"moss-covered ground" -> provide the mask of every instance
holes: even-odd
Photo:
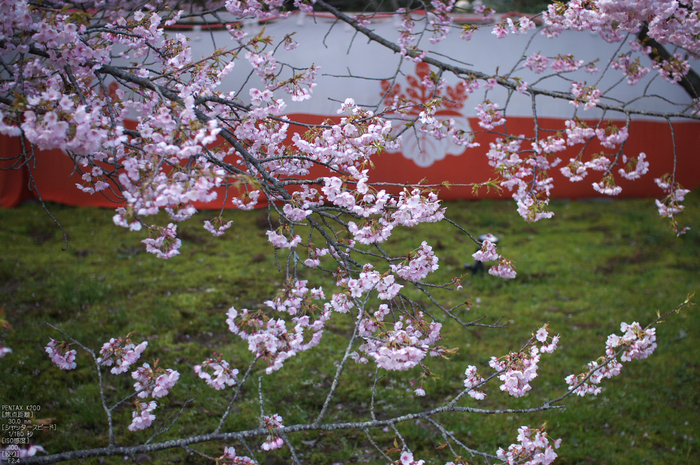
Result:
[[[60,371],[43,350],[50,338],[65,339],[49,322],[95,350],[110,338],[133,332],[134,341],[150,341],[142,360],[177,369],[183,377],[157,411],[156,428],[181,409],[191,390],[192,399],[175,426],[156,440],[211,431],[231,395],[203,386],[191,368],[217,352],[243,371],[253,358],[244,342],[229,332],[224,319],[228,307],[256,308],[272,296],[285,278],[265,237],[266,215],[262,212],[224,212],[235,225],[220,239],[201,229],[201,221],[212,216],[205,212],[179,227],[183,241],[182,254],[166,262],[146,253],[140,241],[146,236],[113,226],[112,211],[49,205],[69,237],[66,251],[60,230],[36,203],[19,207],[0,211],[0,304],[12,329],[0,328],[0,343],[14,351],[0,360],[0,405],[41,405],[37,418],[53,425],[34,432],[31,440],[51,452],[106,446],[107,430],[91,359],[79,352],[77,370]],[[489,374],[488,359],[517,349],[544,323],[561,336],[560,350],[542,359],[540,374],[528,396],[514,400],[490,384],[485,402],[464,399],[460,405],[490,408],[534,406],[565,391],[564,376],[584,371],[586,363],[603,354],[606,336],[619,330],[620,321],[650,323],[659,311],[670,310],[700,288],[700,191],[690,194],[680,221],[694,228],[678,239],[658,216],[651,200],[554,201],[555,219],[527,225],[515,213],[511,200],[446,203],[448,215],[475,234],[490,232],[502,238],[498,249],[517,264],[518,277],[510,282],[486,275],[465,275],[462,291],[437,294],[448,305],[469,302],[458,314],[465,321],[486,315],[485,322],[508,321],[506,329],[474,328],[467,332],[437,312],[432,313],[444,323],[444,345],[459,349],[451,361],[428,360],[439,380],[419,380],[419,370],[384,377],[378,382],[377,411],[384,416],[436,405],[460,390],[467,364]],[[651,358],[626,364],[620,377],[606,381],[598,398],[568,398],[566,409],[530,415],[452,415],[439,418],[469,446],[491,453],[514,442],[519,426],[545,424],[551,437],[563,439],[559,463],[641,464],[699,464],[700,400],[700,316],[692,306],[658,326],[658,349]],[[310,420],[318,414],[351,328],[350,316],[335,315],[319,347],[287,362],[282,370],[263,377],[266,413],[280,413],[286,425]],[[429,240],[440,257],[441,269],[430,279],[441,283],[463,273],[476,246],[448,223],[396,231],[388,249],[406,252]],[[303,464],[385,463],[360,431],[301,435],[291,437]],[[373,368],[350,363],[327,421],[368,418]],[[453,459],[440,434],[431,424],[416,422],[399,427],[418,457],[433,465]],[[228,430],[258,426],[257,376],[266,366],[261,362],[224,428]],[[146,440],[152,432],[128,432],[131,410],[128,405],[115,410],[117,443],[126,445]],[[126,459],[149,463],[208,463],[203,457],[178,450]],[[132,378],[106,374],[105,391],[112,402],[131,391]],[[291,463],[285,449],[256,457],[264,464]],[[393,447],[394,432],[371,431],[384,450]],[[217,457],[223,452],[223,444],[199,444],[196,449]],[[414,397],[412,380],[424,385],[427,397]],[[125,457],[85,460],[89,463],[124,463]],[[309,274],[310,284],[334,288],[318,275]]]

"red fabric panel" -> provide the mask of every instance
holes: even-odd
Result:
[[[496,136],[484,133],[476,135],[481,147],[467,150],[459,156],[448,156],[423,169],[400,154],[385,153],[373,158],[375,168],[371,174],[371,181],[381,182],[415,184],[422,180],[426,183],[439,184],[446,181],[452,184],[483,182],[496,176],[485,155]],[[673,171],[674,161],[673,145],[670,128],[666,122],[648,121],[634,121],[631,125],[629,138],[624,152],[633,157],[644,151],[650,164],[650,171],[639,180],[629,181],[615,177],[622,189],[621,197],[659,197],[663,194],[652,179]],[[75,172],[72,160],[59,150],[37,153],[36,169],[31,170],[42,200],[70,205],[87,205],[112,208],[122,205],[113,192],[88,195],[75,187],[81,181],[79,173]],[[675,122],[674,126],[677,170],[676,179],[685,189],[696,189],[700,184],[700,157],[697,152],[700,145],[700,124],[695,122]],[[18,170],[0,171],[0,207],[11,207],[32,196],[27,187],[28,177],[26,169]],[[604,197],[592,189],[591,183],[600,181],[600,172],[592,172],[582,181],[572,184],[555,168],[548,173],[554,178],[553,198]],[[440,188],[440,197],[445,200],[509,197],[511,193],[481,190],[475,195],[470,187]],[[509,117],[506,129],[513,134],[533,135],[533,122],[531,118]],[[19,139],[0,136],[0,152],[3,159],[20,153]],[[307,123],[320,123],[329,117],[314,115],[295,114],[289,115],[291,120]],[[539,118],[540,127],[564,131],[564,120],[549,118]],[[217,200],[208,204],[194,204],[199,209],[220,209],[226,191],[221,187]],[[580,145],[556,154],[565,164],[582,150]],[[595,141],[586,148],[588,154],[600,152],[602,148]],[[325,176],[324,169],[314,169],[310,177]],[[379,186],[396,194],[402,188]],[[1,161],[0,168],[12,167],[11,161]],[[470,119],[471,127],[478,127],[477,119]],[[235,189],[230,189],[229,198],[236,194]],[[586,121],[591,126],[598,121]],[[229,200],[225,208],[232,208]],[[525,150],[531,148],[523,144]]]
[[[21,148],[20,139],[16,137],[12,138],[6,136],[0,135],[0,207],[5,208],[13,207],[18,205],[23,201],[33,197],[29,191],[28,184],[29,179],[27,170],[23,167],[18,167],[19,161],[10,159],[21,153]]]
[[[384,153],[372,159],[375,168],[370,174],[371,181],[414,184],[422,180],[427,184],[439,184],[447,181],[452,184],[478,183],[497,178],[494,169],[489,165],[486,155],[489,149],[489,143],[494,142],[498,136],[491,134],[481,133],[475,136],[481,147],[466,150],[459,156],[448,156],[425,168],[420,168],[401,155]],[[649,172],[638,180],[632,181],[623,179],[617,174],[618,166],[614,170],[616,181],[622,188],[621,197],[662,197],[663,193],[652,179],[673,171],[674,157],[672,138],[669,123],[656,121],[632,121],[630,129],[630,136],[623,150],[629,156],[635,157],[644,152],[650,165]],[[677,170],[676,179],[683,187],[691,190],[700,186],[700,122],[674,122],[674,132],[676,143]],[[577,198],[610,197],[594,191],[591,184],[601,180],[601,172],[591,172],[580,182],[572,183],[560,173],[559,168],[569,163],[569,159],[577,156],[583,145],[578,145],[556,154],[563,163],[548,172],[554,179],[553,198]],[[447,200],[511,197],[507,190],[487,192],[484,187],[475,195],[470,187],[440,188],[440,199]],[[506,124],[510,134],[522,134],[528,137],[534,136],[533,118],[509,117]],[[552,118],[538,118],[539,127],[555,130],[544,135],[556,134],[556,130],[565,131],[564,120]],[[289,115],[292,120],[313,124],[328,119],[313,115]],[[598,144],[596,139],[585,148],[587,155],[602,152],[612,153]],[[478,128],[478,118],[469,118],[471,127]],[[402,189],[383,187],[389,192],[396,193]],[[599,120],[587,120],[587,124],[591,126],[598,124]],[[524,150],[532,149],[527,142],[520,147]],[[625,126],[618,121],[617,126]]]

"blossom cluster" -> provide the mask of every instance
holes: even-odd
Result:
[[[436,116],[442,102],[438,99],[432,101],[425,105],[424,109],[419,113],[416,128],[419,133],[438,140],[449,139],[453,144],[467,148],[473,148],[480,145],[474,141],[473,134],[457,128],[455,119]],[[432,90],[435,86],[429,75],[425,74],[422,85],[428,90]],[[465,85],[462,87],[466,93],[472,93],[475,87]],[[437,89],[440,90],[444,87],[444,78],[438,85]],[[478,80],[474,82],[478,85]]]
[[[669,58],[656,60],[651,67],[658,71],[662,78],[667,81],[676,83],[680,82],[683,77],[688,74],[691,68],[689,63],[683,57],[680,53],[678,53]]]
[[[638,57],[633,60],[629,54],[621,55],[612,62],[612,68],[623,72],[627,78],[628,85],[635,85],[649,72],[649,68],[642,66],[640,62],[640,58]]]
[[[163,370],[155,364],[152,368],[149,363],[144,363],[141,367],[131,373],[133,379],[135,379],[134,388],[139,398],[146,399],[149,395],[153,399],[160,398],[168,395],[170,390],[179,379],[180,375],[177,371],[170,369]],[[132,422],[127,428],[132,431],[142,430],[150,426],[156,417],[152,412],[157,408],[157,404],[154,399],[149,402],[134,401],[134,410],[132,413]]]
[[[433,254],[432,247],[423,241],[420,248],[413,253],[411,253],[405,262],[398,265],[391,265],[392,271],[402,278],[408,281],[417,282],[426,278],[428,274],[438,269],[438,257]]]
[[[520,464],[525,465],[547,465],[552,463],[558,456],[554,449],[558,449],[561,444],[561,439],[552,441],[548,436],[544,429],[532,429],[527,426],[522,426],[518,431],[517,439],[520,444],[511,444],[507,451],[499,448],[497,452],[497,457],[504,462],[510,465]]]
[[[364,338],[364,343],[357,349],[365,355],[353,354],[353,359],[359,362],[366,362],[368,356],[373,358],[379,367],[391,371],[402,371],[410,369],[418,365],[427,355],[438,356],[443,354],[444,348],[435,345],[440,338],[441,324],[434,321],[428,322],[422,312],[417,312],[414,317],[401,315],[393,325],[383,320],[390,314],[390,307],[386,304],[381,304],[373,314],[362,319],[359,323],[358,334]]]
[[[283,427],[283,418],[277,414],[270,416],[263,416],[263,426],[269,430],[269,434],[266,439],[266,440],[261,446],[262,450],[268,451],[280,448],[285,443],[281,437],[274,433],[274,429],[281,428]]]
[[[423,460],[415,460],[414,457],[413,453],[409,451],[403,451],[400,456],[398,463],[400,463],[400,465],[424,465],[425,461]]]
[[[206,220],[204,222],[204,228],[213,234],[212,235],[217,237],[223,235],[225,231],[231,227],[234,221],[229,221],[224,223],[223,219],[219,216],[211,220],[212,221]]]
[[[111,374],[118,374],[126,372],[132,364],[136,362],[147,347],[148,342],[144,341],[137,345],[133,344],[128,335],[123,339],[120,337],[116,339],[111,338],[109,342],[105,343],[100,350],[100,356],[97,360],[97,363],[106,366],[114,366],[111,370]]]
[[[64,341],[61,342],[51,339],[45,349],[51,358],[51,361],[63,370],[70,370],[76,368],[75,358],[77,354],[77,350],[69,350],[70,344]]]
[[[484,392],[474,388],[480,385],[484,382],[484,378],[477,373],[477,367],[470,365],[465,371],[465,375],[464,386],[468,389],[467,394],[471,397],[477,400],[483,400],[486,396]]]
[[[520,157],[523,135],[518,138],[498,139],[490,144],[490,149],[487,155],[489,162],[503,178],[500,185],[514,191],[513,196],[517,203],[518,213],[528,221],[534,222],[544,218],[549,218],[553,217],[553,212],[547,210],[550,191],[553,186],[553,179],[547,176],[547,170],[559,164],[559,158],[549,161],[546,150],[558,150],[562,143],[551,139],[537,144],[536,155],[525,158]]]
[[[671,225],[677,235],[681,235],[691,228],[688,227],[679,228],[675,215],[683,211],[684,207],[681,203],[685,198],[685,195],[691,191],[684,189],[680,184],[675,182],[670,176],[666,175],[662,177],[654,179],[655,183],[668,195],[662,200],[655,200],[660,216],[670,218]]]
[[[132,413],[132,421],[128,428],[131,431],[136,431],[148,428],[157,417],[152,412],[156,409],[157,405],[156,401],[144,402],[138,402],[138,401],[134,403],[134,410]]]
[[[152,367],[148,363],[144,363],[142,366],[132,373],[132,378],[136,380],[134,384],[134,388],[138,396],[143,399],[149,396],[155,399],[168,395],[170,390],[179,379],[179,374],[177,371],[170,369],[163,370],[156,366]]]
[[[492,130],[497,126],[505,124],[506,120],[498,103],[493,103],[487,100],[476,107],[478,118],[479,116],[479,124],[483,129]]]
[[[488,272],[492,275],[508,279],[512,279],[516,277],[517,274],[514,269],[512,261],[507,259],[496,252],[496,248],[495,241],[490,239],[494,236],[488,235],[482,242],[481,249],[471,255],[476,260],[482,262],[497,261],[497,265],[489,268]]]
[[[228,362],[220,357],[216,358],[210,358],[206,360],[199,365],[194,365],[194,372],[210,386],[217,390],[221,390],[228,386],[234,386],[236,383],[236,379],[239,372],[237,369],[231,368]]]
[[[603,194],[610,195],[617,195],[622,191],[621,187],[616,185],[615,180],[611,171],[617,158],[602,152],[592,156],[589,161],[581,162],[581,155],[570,159],[568,164],[560,169],[561,173],[572,182],[582,181],[590,170],[603,172],[603,178],[598,182],[592,183],[593,189]],[[627,126],[620,127],[610,124],[604,127],[591,128],[584,122],[577,118],[566,122],[567,145],[584,144],[597,137],[603,147],[614,149],[619,145],[624,144],[628,137],[628,130]],[[627,166],[618,170],[619,176],[631,180],[637,179],[648,172],[649,164],[646,160],[646,154],[642,152],[635,158],[629,158],[622,153],[621,161]]]
[[[432,44],[436,44],[442,41],[446,38],[452,23],[452,18],[449,14],[453,8],[456,0],[431,0],[431,5],[433,8],[432,13],[429,19],[429,25],[428,30],[432,31],[432,37],[428,40]]]
[[[542,353],[552,353],[557,347],[559,340],[559,336],[553,336],[547,345],[548,335],[547,327],[546,325],[537,331],[535,337],[518,352],[514,352],[500,358],[492,357],[489,363],[490,366],[499,373],[498,377],[503,383],[500,387],[500,391],[506,391],[511,395],[515,397],[521,397],[531,390],[530,382],[537,377],[538,365]],[[538,347],[535,341],[539,342],[542,344]]]
[[[525,67],[529,69],[536,74],[539,74],[543,72],[549,67],[550,61],[549,57],[543,56],[538,52],[534,54],[529,56],[528,56],[523,65]]]
[[[150,396],[153,399],[161,398],[167,396],[169,392],[179,379],[180,375],[177,371],[170,369],[163,369],[157,366],[157,361],[152,368],[150,364],[145,363],[130,374],[136,381],[133,386],[139,398],[144,399]],[[148,402],[141,402],[137,400],[133,402],[134,408],[132,415],[132,422],[127,428],[132,431],[142,430],[150,426],[156,417],[153,411],[158,407],[155,399]]]
[[[258,463],[246,456],[238,456],[234,447],[230,446],[224,448],[224,452],[222,456],[218,458],[216,462],[225,465],[254,465]]]
[[[399,30],[399,37],[397,41],[400,47],[400,53],[405,59],[414,61],[415,63],[421,62],[427,51],[418,49],[417,45],[413,45],[419,34],[413,32],[416,23],[414,19],[408,11],[404,8],[400,8],[395,12],[402,16],[401,27]],[[450,30],[448,29],[440,27],[435,31],[439,34],[435,37],[441,37],[443,30],[445,33]]]
[[[570,390],[581,397],[589,394],[596,395],[601,392],[600,383],[604,378],[611,378],[620,374],[622,367],[622,362],[628,362],[634,359],[644,359],[653,353],[657,346],[656,341],[656,328],[643,328],[636,322],[629,324],[622,322],[620,328],[622,336],[611,334],[606,340],[606,356],[596,361],[589,362],[587,372],[576,375],[568,375],[565,380]],[[620,362],[616,359],[620,352]]]
[[[584,103],[584,110],[588,110],[594,108],[599,102],[602,92],[594,86],[585,86],[585,84],[580,82],[574,81],[571,86],[571,92],[575,99],[570,102],[574,107],[579,108]]]
[[[136,380],[134,386],[137,397],[145,399],[149,396],[153,399],[161,398],[167,396],[180,377],[180,373],[172,369],[163,369],[157,366],[157,361],[152,368],[147,362],[131,373],[132,378]],[[96,361],[98,366],[112,366],[111,373],[117,375],[127,372],[131,366],[135,363],[148,345],[146,341],[136,345],[131,341],[129,335],[124,338],[112,338],[102,346]],[[67,370],[74,369],[76,365],[75,358],[77,354],[77,350],[69,350],[70,344],[51,339],[46,348],[46,352],[51,356],[52,362],[62,369]],[[148,402],[135,401],[132,416],[132,422],[127,429],[132,431],[148,428],[156,417],[152,412],[156,409],[157,403],[153,400]]]
[[[182,244],[180,239],[176,237],[177,225],[171,223],[166,227],[157,227],[151,228],[151,232],[156,236],[154,237],[145,239],[141,241],[146,245],[147,251],[154,254],[160,258],[165,259],[171,258],[180,254],[179,249]]]
[[[536,27],[534,22],[528,16],[521,16],[516,24],[512,18],[507,18],[494,26],[491,33],[499,39],[502,39],[506,37],[510,34],[525,34],[532,30]]]
[[[390,273],[383,274],[378,271],[370,264],[365,264],[357,278],[346,277],[338,278],[337,284],[347,288],[351,298],[360,298],[372,291],[376,291],[380,300],[391,300],[398,295],[399,291],[403,288],[403,285],[397,283],[394,275]]]
[[[289,282],[276,298],[265,303],[269,308],[280,313],[292,316],[291,321],[293,328],[288,328],[288,322],[283,318],[270,318],[264,311],[253,311],[246,309],[240,311],[233,307],[228,310],[226,321],[231,332],[248,342],[248,348],[255,356],[268,360],[269,366],[265,369],[268,374],[280,369],[285,361],[318,345],[321,339],[326,322],[330,319],[331,311],[327,306],[321,309],[312,301],[325,298],[320,288],[309,290],[304,279]]]

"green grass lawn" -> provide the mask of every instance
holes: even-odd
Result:
[[[140,242],[146,233],[131,233],[112,224],[112,210],[49,206],[69,237],[66,251],[60,230],[36,203],[12,209],[0,210],[0,304],[12,329],[0,329],[0,343],[14,351],[0,360],[0,404],[41,405],[38,417],[55,425],[34,434],[32,440],[50,453],[107,446],[107,429],[91,359],[79,351],[77,370],[65,372],[53,366],[44,350],[49,338],[66,339],[47,322],[96,350],[107,340],[133,332],[133,341],[149,340],[149,347],[140,360],[179,370],[182,378],[156,412],[156,428],[187,404],[179,421],[156,441],[212,431],[232,394],[213,390],[197,379],[192,367],[218,352],[243,372],[253,359],[245,343],[228,331],[224,316],[229,307],[259,309],[285,280],[283,254],[276,258],[265,237],[266,215],[262,212],[225,212],[235,225],[220,239],[200,228],[206,212],[179,226],[183,241],[182,254],[166,262],[146,253]],[[439,379],[421,380],[419,369],[382,377],[377,383],[376,409],[380,418],[438,405],[460,391],[468,364],[489,375],[488,359],[516,350],[544,323],[561,336],[560,350],[543,356],[539,375],[527,397],[515,399],[499,391],[496,383],[488,384],[486,401],[464,398],[459,405],[493,409],[533,407],[566,391],[565,376],[584,371],[586,363],[604,354],[606,336],[619,330],[620,322],[650,323],[659,311],[671,310],[700,288],[700,192],[690,193],[679,223],[693,227],[684,237],[675,237],[650,200],[554,202],[555,219],[527,225],[517,215],[512,201],[447,202],[447,214],[475,235],[490,232],[500,237],[499,251],[515,262],[519,277],[509,282],[487,275],[465,275],[461,292],[434,291],[447,306],[470,302],[457,313],[465,321],[485,316],[484,322],[509,322],[504,329],[476,327],[466,331],[436,310],[431,313],[443,323],[443,345],[459,350],[450,361],[432,359],[427,362]],[[545,424],[551,437],[563,439],[558,463],[640,464],[699,464],[697,440],[700,429],[700,317],[692,306],[658,326],[658,349],[650,359],[626,363],[621,376],[604,382],[602,394],[594,398],[568,398],[565,409],[526,415],[447,414],[437,418],[469,447],[491,453],[516,441],[518,426]],[[334,315],[319,347],[286,362],[284,369],[262,378],[266,414],[280,413],[286,425],[310,421],[318,414],[353,325],[350,315]],[[466,236],[445,223],[396,230],[386,250],[404,254],[427,240],[439,254],[441,267],[429,280],[441,284],[462,273],[476,247]],[[302,433],[289,436],[303,464],[386,463],[361,431],[320,434]],[[374,367],[349,363],[326,421],[368,420]],[[399,430],[418,458],[435,465],[454,459],[438,430],[427,422],[402,423]],[[259,362],[225,426],[225,430],[256,428],[260,416],[257,380],[266,365]],[[127,405],[115,410],[116,442],[124,446],[145,441],[153,431],[128,432],[132,409]],[[211,463],[203,457],[179,449],[135,458],[148,463]],[[105,375],[105,391],[111,403],[132,391],[133,380],[127,375]],[[259,452],[259,441],[249,441],[257,459],[266,464],[291,463],[286,448],[266,455]],[[376,442],[384,451],[393,447],[395,432],[371,431]],[[315,272],[302,276],[331,295],[334,284]],[[193,446],[207,455],[220,457],[224,445],[210,443]],[[427,397],[415,398],[412,382],[424,385]],[[124,457],[86,460],[90,463],[124,463]],[[427,298],[409,289],[410,295],[427,306]],[[235,444],[240,453],[247,456],[243,444]],[[470,463],[483,463],[466,455]]]

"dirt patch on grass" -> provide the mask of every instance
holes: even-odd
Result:
[[[595,272],[607,275],[615,273],[620,267],[624,267],[631,264],[637,264],[646,263],[652,261],[653,257],[651,253],[647,252],[640,248],[636,248],[631,256],[616,256],[609,259],[605,264],[595,267]]]

